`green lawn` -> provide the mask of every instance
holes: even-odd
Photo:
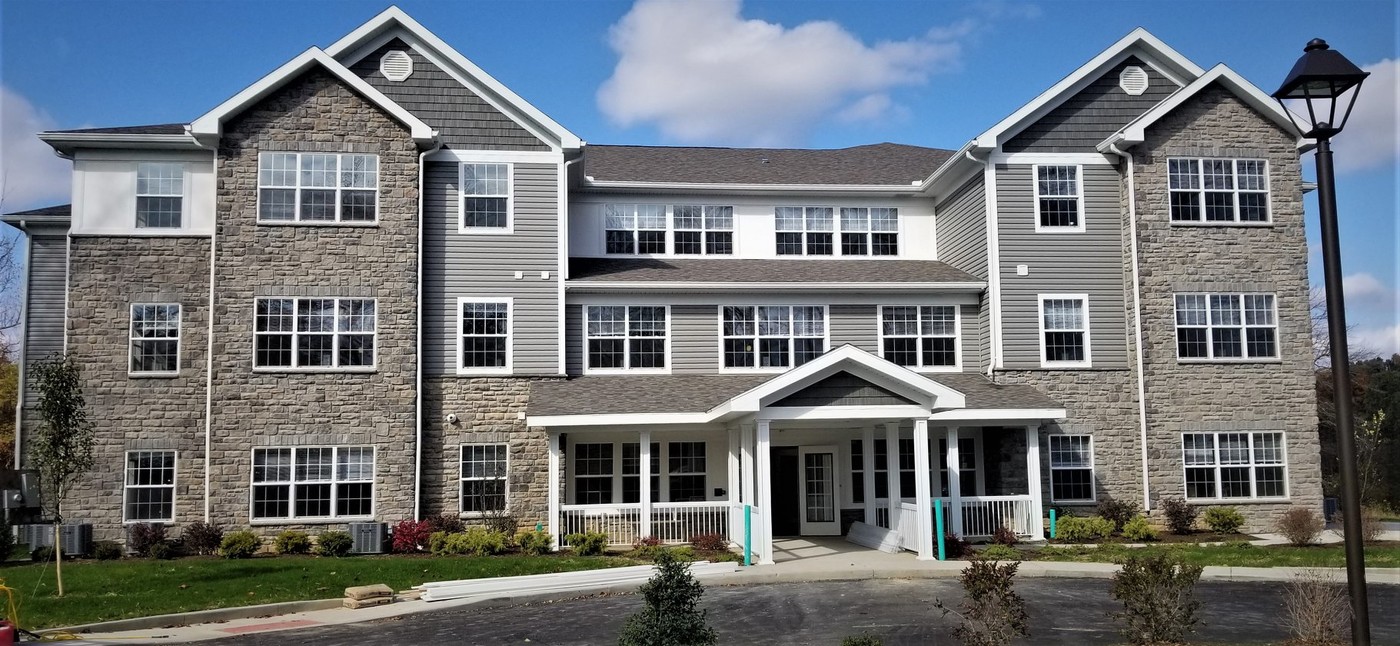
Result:
[[[1127,548],[1116,545],[1106,545],[1098,548],[1052,547],[1028,551],[1029,560],[1084,562],[1113,562],[1129,554],[1151,551],[1166,551],[1179,555],[1188,562],[1205,566],[1270,567],[1345,567],[1345,556],[1341,545],[1295,547],[1291,546],[1256,546],[1245,544],[1205,546],[1174,544],[1150,546],[1143,548]],[[1367,567],[1386,568],[1400,567],[1400,545],[1390,543],[1382,545],[1368,545],[1365,550]]]
[[[22,627],[32,630],[143,616],[277,602],[341,597],[348,586],[384,583],[397,591],[430,581],[522,575],[605,568],[637,564],[629,559],[613,557],[580,557],[557,555],[537,557],[513,555],[488,557],[368,556],[343,558],[291,557],[263,557],[246,560],[227,560],[208,557],[194,557],[168,561],[140,560],[64,562],[65,597],[55,598],[53,564],[13,564],[0,567],[0,580],[15,590]]]

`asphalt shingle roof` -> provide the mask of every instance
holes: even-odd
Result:
[[[739,259],[570,258],[570,282],[695,282],[742,283],[765,282],[794,283],[816,282],[829,283],[912,283],[981,282],[977,277],[938,261],[911,260],[839,259],[781,259],[777,260]]]
[[[17,217],[50,216],[71,217],[71,204],[57,205],[17,212],[5,214],[6,217]]]
[[[54,134],[185,134],[186,123],[172,123],[170,124],[157,124],[130,126],[108,127],[47,131]]]
[[[953,155],[955,151],[889,143],[882,143],[838,149],[781,149],[586,145],[583,152],[583,173],[597,181],[720,184],[832,185],[907,185],[924,180],[945,161]]]

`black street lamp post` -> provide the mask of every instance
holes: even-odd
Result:
[[[1336,426],[1340,467],[1347,576],[1352,616],[1352,643],[1357,646],[1369,646],[1370,638],[1360,501],[1352,411],[1352,394],[1340,258],[1331,137],[1340,132],[1349,116],[1363,81],[1368,75],[1320,39],[1312,39],[1279,89],[1272,95],[1293,119],[1285,100],[1301,100],[1306,103],[1309,121],[1305,127],[1293,122],[1303,137],[1317,140],[1315,156],[1326,298],[1336,410]],[[1337,109],[1345,101],[1345,107],[1338,121]],[[1350,90],[1349,100],[1342,98]]]

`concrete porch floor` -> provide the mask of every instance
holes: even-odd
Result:
[[[878,569],[902,569],[915,567],[918,562],[914,553],[906,551],[891,554],[851,543],[841,536],[806,536],[802,537],[775,538],[774,543],[774,561],[777,566],[801,564],[801,569],[828,570],[845,568]]]

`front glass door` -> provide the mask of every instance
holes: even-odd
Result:
[[[799,447],[801,469],[799,476],[802,504],[801,531],[802,535],[840,535],[840,524],[837,502],[839,498],[837,487],[838,480],[835,475],[836,447],[831,446]]]

